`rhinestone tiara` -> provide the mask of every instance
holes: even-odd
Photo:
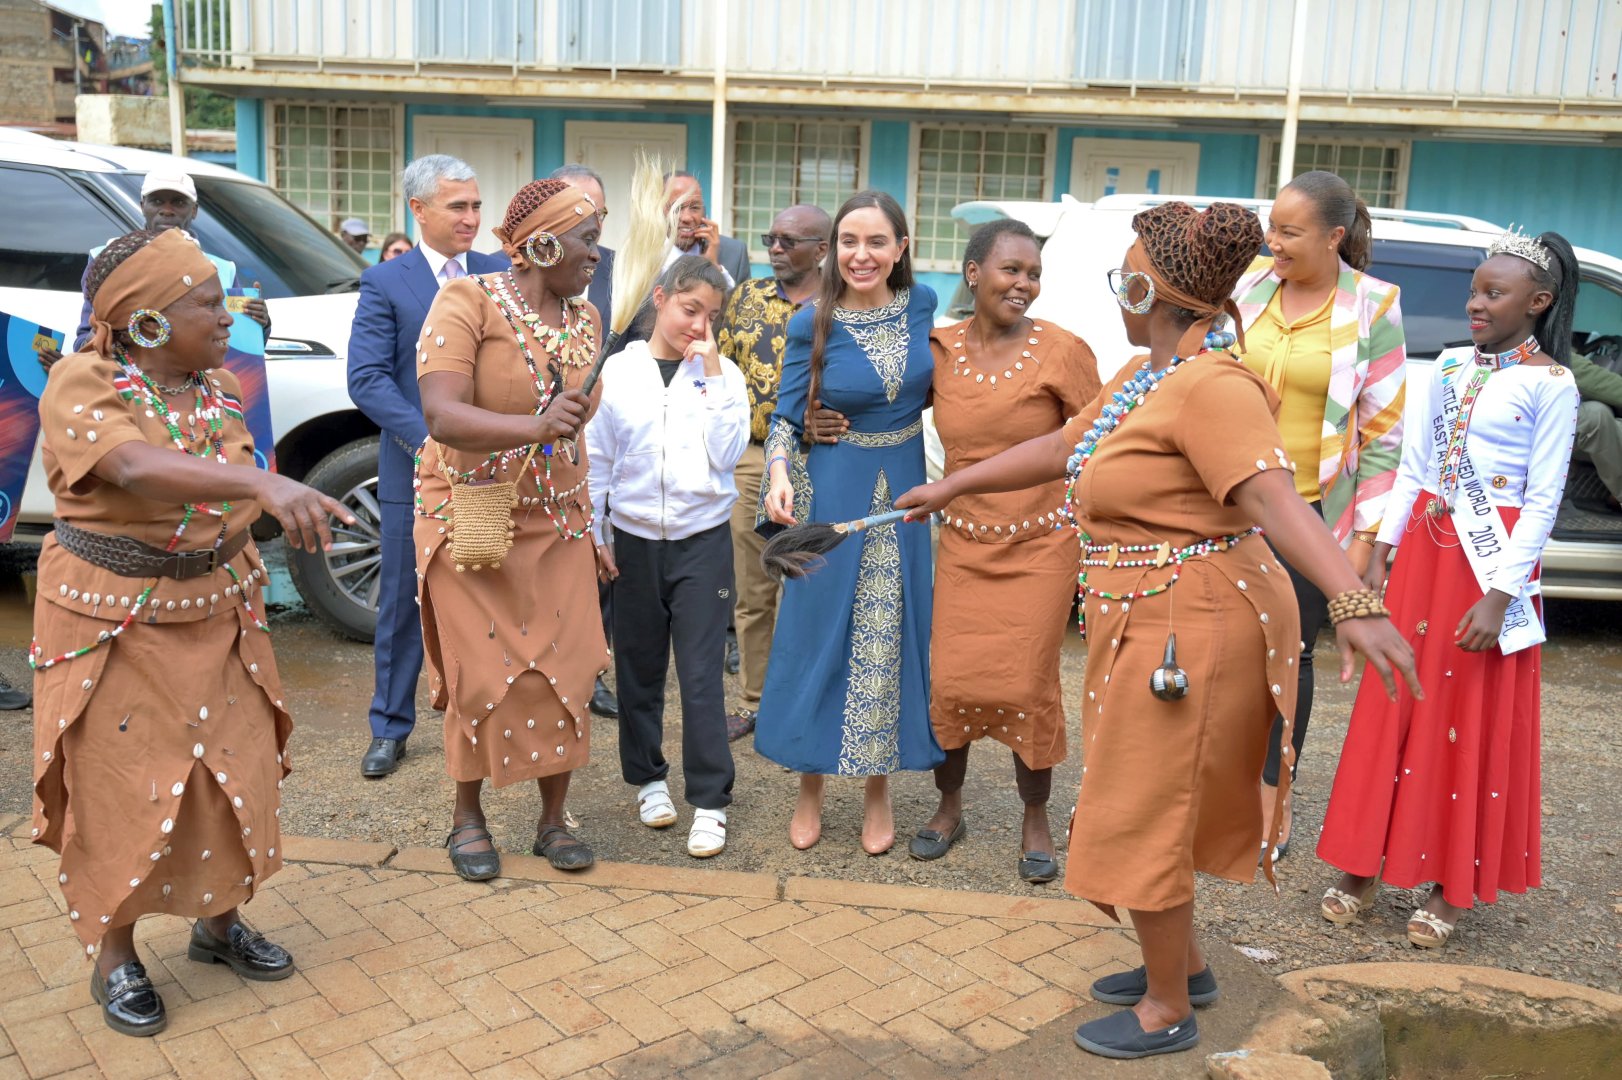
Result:
[[[1508,230],[1493,242],[1487,251],[1489,257],[1499,254],[1508,254],[1530,262],[1547,272],[1551,272],[1552,266],[1551,254],[1538,239],[1522,232],[1512,223]]]

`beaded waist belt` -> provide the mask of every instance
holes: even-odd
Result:
[[[1092,567],[1131,568],[1163,567],[1169,564],[1180,564],[1188,559],[1226,550],[1247,537],[1261,533],[1258,526],[1241,533],[1200,540],[1186,546],[1175,548],[1169,543],[1126,545],[1114,544],[1104,545],[1086,544],[1082,565]]]
[[[885,448],[899,445],[923,433],[921,418],[905,428],[888,432],[869,432],[847,431],[840,436],[838,441],[865,448]]]
[[[519,502],[521,506],[541,505],[545,504],[558,505],[578,494],[587,486],[587,478],[582,478],[577,484],[566,490],[545,495],[520,497]]]
[[[184,580],[208,576],[242,550],[250,538],[246,528],[216,549],[170,552],[126,536],[100,533],[81,529],[60,519],[54,522],[55,535],[59,545],[76,557],[120,576],[135,578],[165,577]]]

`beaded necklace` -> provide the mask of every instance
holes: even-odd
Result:
[[[953,372],[964,377],[975,375],[975,383],[982,383],[988,379],[993,390],[997,388],[999,376],[993,371],[978,370],[969,361],[966,354],[967,332],[973,327],[973,316],[957,332],[958,341],[952,343]],[[1027,360],[1039,366],[1042,361],[1034,356],[1030,348],[1039,345],[1039,338],[1032,336],[1025,341],[1019,357],[1010,366],[1005,368],[1001,377],[1005,382],[1013,380],[1016,371],[1023,371]],[[1037,334],[1044,332],[1044,326],[1033,322],[1031,332]]]
[[[192,449],[187,437],[193,442],[203,439],[196,429],[196,421],[202,421],[213,459],[220,464],[230,464],[224,448],[223,431],[224,408],[220,395],[199,372],[192,372],[182,384],[181,390],[192,389],[195,395],[194,410],[186,418],[187,431],[183,433],[180,426],[180,414],[171,409],[153,379],[131,360],[122,346],[115,346],[115,356],[122,373],[153,415],[160,416],[176,449],[187,455],[202,458],[210,455]],[[81,657],[117,637],[131,625],[161,579],[153,578],[133,601],[125,618],[113,630],[100,632],[94,642],[49,659],[39,659],[43,654],[36,640],[31,643],[28,658],[31,669],[48,669],[61,662]],[[183,517],[163,550],[171,553],[176,550],[192,519],[199,512],[218,517],[221,525],[211,549],[218,551],[227,536],[231,503],[223,500],[217,509],[201,502],[183,504]],[[223,565],[241,596],[244,607],[258,628],[269,634],[269,628],[254,611],[242,581],[234,568],[227,561]]]
[[[1175,357],[1165,368],[1155,372],[1147,362],[1116,392],[1078,444],[1067,463],[1067,487],[1062,511],[1065,518],[1077,530],[1083,550],[1111,550],[1108,561],[1083,559],[1078,576],[1078,589],[1082,596],[1093,595],[1102,599],[1128,602],[1165,592],[1179,579],[1183,561],[1222,549],[1249,534],[1200,541],[1185,548],[1173,550],[1169,544],[1094,549],[1089,534],[1082,530],[1074,514],[1074,500],[1081,473],[1095,454],[1100,443],[1118,428],[1125,416],[1142,406],[1163,381],[1192,357]],[[1174,565],[1171,578],[1160,586],[1121,594],[1113,594],[1090,587],[1087,580],[1089,565],[1164,566],[1168,561]],[[1196,355],[1229,349],[1236,339],[1232,333],[1214,330],[1206,335],[1202,348]],[[1120,562],[1117,555],[1123,551],[1156,551],[1156,559]],[[1085,606],[1078,604],[1078,628],[1085,637]]]
[[[1427,510],[1433,519],[1439,519],[1453,512],[1455,495],[1458,487],[1467,434],[1476,400],[1493,373],[1518,365],[1537,354],[1541,349],[1534,335],[1513,349],[1500,354],[1485,354],[1476,348],[1473,368],[1469,380],[1459,395],[1458,411],[1450,431],[1439,475],[1437,498],[1428,501]],[[1451,368],[1444,368],[1442,374],[1444,382]]]

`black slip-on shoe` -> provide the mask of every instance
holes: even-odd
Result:
[[[239,921],[231,925],[223,941],[213,936],[200,918],[194,923],[188,948],[188,958],[198,962],[227,964],[242,977],[254,981],[278,981],[290,977],[295,969],[293,958],[287,950],[269,941],[261,934]]]
[[[137,960],[118,966],[104,981],[96,970],[91,971],[90,986],[92,999],[102,1007],[103,1017],[108,1027],[122,1034],[139,1037],[154,1036],[167,1027],[167,1016],[163,1002],[147,976],[143,965]]]
[[[28,689],[21,687],[14,687],[4,679],[0,677],[0,711],[14,711],[26,708],[32,703],[32,694]]]
[[[1038,884],[1051,882],[1057,877],[1058,871],[1054,856],[1050,853],[1032,850],[1024,852],[1018,864],[1018,874],[1021,880],[1027,883]]]
[[[395,771],[406,754],[407,736],[399,739],[374,738],[363,758],[361,770],[363,776],[372,779],[385,777]]]
[[[955,843],[966,835],[966,822],[962,817],[948,836],[932,829],[920,829],[909,843],[909,853],[912,858],[923,861],[931,861],[943,857]]]
[[[589,710],[595,715],[609,719],[615,719],[619,717],[619,708],[616,697],[608,688],[601,678],[598,678],[588,705]]]
[[[1182,1021],[1167,1028],[1145,1033],[1132,1009],[1125,1009],[1117,1013],[1082,1025],[1074,1033],[1074,1042],[1087,1052],[1113,1059],[1134,1059],[1192,1049],[1199,1041],[1197,1024],[1192,1013]]]
[[[1148,981],[1145,967],[1140,966],[1132,970],[1103,977],[1093,983],[1089,992],[1093,998],[1104,1003],[1129,1006],[1137,1004],[1147,993]],[[1202,1006],[1215,1002],[1220,995],[1213,971],[1208,966],[1202,971],[1188,977],[1188,994],[1191,1005]]]

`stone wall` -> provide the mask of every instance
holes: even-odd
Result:
[[[0,66],[0,123],[50,123],[65,115],[59,112],[53,74],[55,68],[70,68],[73,62],[70,45],[52,39],[50,12],[35,0],[0,0],[0,55],[6,58]]]

